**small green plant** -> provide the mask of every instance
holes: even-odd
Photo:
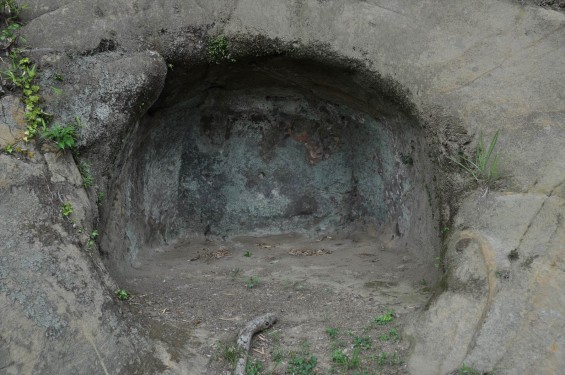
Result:
[[[57,145],[60,150],[72,149],[76,144],[76,138],[75,140],[76,133],[76,129],[75,125],[71,124],[66,126],[62,126],[55,124],[50,130],[46,130],[42,133],[42,137],[48,139],[53,140]]]
[[[338,328],[328,327],[325,331],[328,336],[332,339],[336,339],[338,335],[339,331],[339,329]]]
[[[317,357],[313,356],[308,353],[303,353],[301,354],[294,354],[290,360],[287,369],[287,373],[298,375],[309,375],[314,374],[314,370],[317,364]]]
[[[397,329],[395,328],[391,328],[389,331],[379,336],[379,340],[383,341],[387,341],[396,342],[400,341],[400,335]]]
[[[372,341],[371,337],[367,336],[359,337],[361,336],[355,336],[353,340],[353,347],[356,348],[360,348],[364,350],[369,350],[372,346]]]
[[[384,366],[386,363],[388,358],[388,354],[384,351],[380,353],[377,360],[377,364],[380,366]]]
[[[285,355],[283,350],[280,345],[281,336],[281,332],[276,330],[272,330],[267,332],[267,334],[271,339],[274,345],[274,349],[271,353],[271,358],[275,365],[271,373],[274,374],[274,370],[281,365],[284,359]]]
[[[376,323],[378,325],[386,325],[393,321],[394,319],[394,311],[390,310],[384,314],[376,317],[374,319],[374,323]]]
[[[64,80],[64,76],[60,73],[58,72],[54,74],[53,79],[56,81],[63,82]]]
[[[402,359],[398,353],[394,352],[390,358],[389,363],[389,365],[394,366],[398,366],[404,364],[404,360]]]
[[[17,0],[1,0],[0,3],[0,12],[7,20],[8,21],[18,18],[22,8],[16,1]]]
[[[16,42],[18,38],[21,25],[17,23],[11,23],[0,31],[0,40],[3,44],[3,48],[9,51]]]
[[[129,299],[130,298],[130,294],[126,290],[119,288],[121,289],[118,289],[114,292],[118,299],[124,301]]]
[[[16,21],[23,7],[19,5],[17,0],[0,0],[0,19],[4,20],[5,26],[0,32],[0,42],[1,49],[11,58],[11,65],[7,71],[2,72],[2,76],[16,87],[22,90],[26,122],[27,122],[27,128],[22,139],[27,142],[36,135],[39,127],[45,130],[46,126],[50,119],[50,115],[43,111],[39,104],[39,86],[34,83],[37,77],[37,72],[36,65],[32,63],[28,57],[21,57],[21,49],[16,47],[17,42],[23,38],[18,37],[21,25]]]
[[[235,59],[233,59],[229,51],[229,44],[227,39],[224,35],[220,35],[213,38],[209,39],[208,44],[208,53],[210,62],[218,64],[222,62],[235,62]]]
[[[354,349],[352,352],[352,353],[351,357],[347,366],[350,369],[355,369],[359,367],[360,363],[360,353],[359,349]]]
[[[34,154],[26,148],[24,147],[17,146],[15,145],[19,143],[17,141],[16,144],[9,144],[4,147],[3,151],[8,154],[10,155],[14,153],[18,154],[25,157],[32,158]]]
[[[404,362],[400,356],[395,352],[391,354],[388,353],[384,351],[382,351],[377,358],[377,364],[382,367],[383,366],[398,366],[403,364]]]
[[[479,183],[483,183],[488,186],[495,182],[498,178],[497,173],[497,169],[498,155],[493,153],[495,147],[499,136],[499,130],[497,130],[492,138],[488,147],[486,146],[482,135],[480,135],[474,158],[470,158],[463,155],[460,156],[461,161],[455,158],[451,157],[450,160],[457,164],[467,172]]]
[[[56,88],[58,87],[50,86],[50,88],[53,92],[53,93],[57,95],[61,95],[62,93],[62,89]]]
[[[244,253],[244,257],[251,257],[252,255],[253,254],[249,251],[247,251]]]
[[[332,361],[338,364],[343,365],[347,363],[347,357],[345,353],[340,349],[336,349],[332,352],[331,357]]]
[[[86,188],[92,187],[94,182],[94,179],[91,172],[90,166],[87,162],[81,161],[78,166],[79,171],[81,175],[83,182],[83,187]]]
[[[90,249],[94,246],[95,240],[98,236],[98,232],[97,230],[93,230],[90,235],[89,239],[87,242],[87,247]]]
[[[271,355],[272,360],[275,362],[276,366],[279,366],[282,362],[284,357],[284,353],[279,344],[274,349]]]
[[[97,205],[101,205],[104,200],[105,196],[104,192],[100,191],[98,191],[97,194],[97,198],[96,203]]]
[[[344,351],[340,349],[335,349],[332,353],[331,358],[333,362],[337,364],[345,367],[348,369],[355,369],[359,367],[360,363],[360,350],[356,347],[352,352],[350,357],[344,353]]]
[[[222,342],[218,342],[218,354],[221,359],[228,363],[231,367],[235,366],[240,354],[239,350],[237,348],[234,344],[229,344]]]
[[[27,125],[27,129],[25,133],[24,142],[32,138],[37,134],[39,128],[45,130],[50,117],[39,105],[40,98],[39,93],[40,87],[34,83],[37,76],[37,72],[36,65],[32,63],[28,57],[20,58],[18,51],[14,51],[10,54],[12,61],[12,66],[2,74],[15,86],[22,89],[25,107],[25,114]]]
[[[263,368],[263,364],[261,361],[255,360],[249,360],[246,364],[246,369],[245,367],[246,375],[260,375]]]
[[[74,210],[71,202],[66,202],[61,206],[60,210],[63,217],[69,217],[72,213]]]
[[[260,281],[258,277],[252,276],[246,280],[246,287],[250,289],[252,289],[260,284]]]
[[[460,375],[481,375],[482,373],[472,367],[468,366],[467,366],[464,362],[458,370],[457,369],[457,374]]]

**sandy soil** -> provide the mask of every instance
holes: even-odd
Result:
[[[406,374],[404,360],[410,343],[401,337],[403,323],[416,311],[424,306],[430,295],[428,286],[435,276],[430,274],[429,280],[422,278],[422,267],[401,251],[388,248],[375,238],[338,238],[324,237],[315,239],[293,234],[262,237],[240,237],[225,241],[204,238],[180,241],[165,248],[153,250],[151,255],[140,259],[137,265],[120,282],[133,295],[127,303],[136,317],[142,320],[147,333],[163,342],[163,360],[172,370],[193,374],[228,374],[231,368],[234,354],[230,349],[239,331],[247,321],[268,312],[276,313],[278,320],[274,327],[255,337],[252,350],[253,361],[261,361],[248,371],[262,367],[257,373],[270,374],[299,373],[308,367],[308,360],[314,356],[316,364],[313,373],[360,374]],[[391,318],[383,323],[379,319],[388,313]]]

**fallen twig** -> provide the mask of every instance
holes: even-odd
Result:
[[[271,313],[269,313],[249,321],[241,331],[237,339],[237,346],[241,354],[240,358],[238,359],[234,374],[235,375],[246,375],[246,367],[247,359],[251,344],[252,338],[255,334],[264,330],[270,327],[275,323],[277,319],[275,315]]]

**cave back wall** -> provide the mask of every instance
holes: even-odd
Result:
[[[113,201],[104,232],[103,248],[111,257],[132,263],[141,249],[148,249],[191,236],[210,236],[263,235],[295,232],[311,235],[341,231],[361,231],[376,236],[386,230],[393,238],[405,236],[413,224],[420,233],[431,233],[437,221],[432,214],[425,180],[432,178],[425,164],[424,141],[416,122],[392,104],[363,87],[355,73],[338,67],[317,66],[315,62],[277,58],[219,66],[187,68],[184,72],[170,72],[165,89],[159,100],[131,133],[113,189]],[[436,236],[428,236],[423,254],[432,252]]]

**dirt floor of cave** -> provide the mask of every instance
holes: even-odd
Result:
[[[163,342],[162,361],[173,370],[189,369],[190,374],[229,374],[231,366],[227,349],[234,342],[238,332],[250,319],[269,312],[275,313],[279,319],[273,328],[255,337],[252,349],[253,361],[261,361],[264,374],[284,374],[290,362],[316,358],[315,373],[356,374],[407,374],[404,362],[410,344],[404,337],[397,338],[395,332],[401,333],[405,321],[425,305],[430,296],[429,285],[434,277],[422,278],[421,265],[398,249],[391,249],[375,238],[364,237],[334,238],[326,236],[314,239],[294,234],[262,237],[241,237],[226,241],[203,238],[183,241],[152,251],[152,255],[141,258],[120,282],[133,294],[127,303],[136,319],[140,319],[147,335]],[[374,319],[394,311],[391,322],[379,322]]]

